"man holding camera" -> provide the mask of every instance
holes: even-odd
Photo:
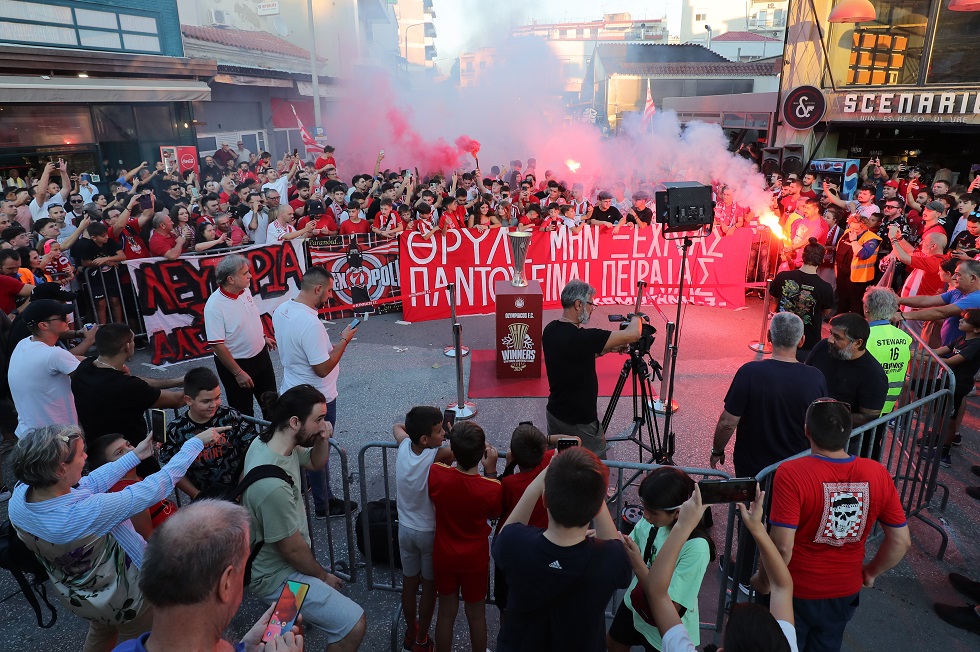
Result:
[[[606,442],[599,423],[597,410],[598,386],[595,359],[599,356],[612,351],[624,352],[628,345],[638,341],[642,334],[642,318],[635,315],[624,329],[615,331],[586,327],[595,308],[595,289],[586,282],[576,279],[567,284],[561,294],[562,316],[545,327],[541,338],[550,391],[547,407],[548,435],[565,434],[579,437],[583,445],[601,458],[605,458]]]

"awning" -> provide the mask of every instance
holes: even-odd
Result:
[[[90,103],[137,102],[210,101],[211,91],[205,82],[156,79],[113,79],[54,77],[47,79],[37,76],[0,76],[0,103]]]

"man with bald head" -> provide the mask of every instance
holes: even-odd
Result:
[[[946,289],[945,284],[939,276],[940,268],[943,261],[943,253],[948,240],[943,230],[935,230],[925,233],[917,249],[913,249],[905,239],[898,225],[893,225],[889,228],[888,237],[892,244],[895,257],[906,265],[910,272],[902,288],[901,294],[902,298],[911,297],[929,297],[938,295]],[[914,332],[935,347],[940,345],[939,330],[941,322],[937,322],[934,329],[930,326],[927,330],[923,321],[911,320],[907,325],[909,329]]]
[[[153,624],[151,630],[137,638],[120,644],[113,652],[140,652],[163,650],[223,649],[231,645],[220,638],[241,605],[250,540],[250,518],[247,508],[227,501],[203,500],[180,509],[155,530],[147,545],[139,580],[139,588],[153,609]],[[271,606],[233,649],[251,652],[261,650],[262,637],[272,615]],[[266,643],[264,649],[291,652],[303,651],[303,638],[296,627]]]

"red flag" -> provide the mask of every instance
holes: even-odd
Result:
[[[648,83],[646,104],[643,112],[641,125],[645,128],[648,126],[656,111],[649,82]]]
[[[302,141],[307,151],[323,152],[324,148],[313,138],[305,128],[298,116],[294,106],[290,104],[293,113],[296,118]]]

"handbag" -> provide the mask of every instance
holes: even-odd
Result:
[[[630,593],[630,598],[633,610],[647,623],[655,627],[656,623],[652,615],[651,609],[641,582],[638,581]],[[653,550],[653,545],[657,532],[658,528],[653,528],[650,533],[647,540],[643,556],[643,561],[648,568],[652,562]]]

